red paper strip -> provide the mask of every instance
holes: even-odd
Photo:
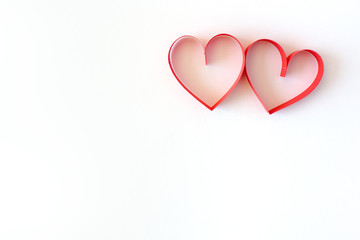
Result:
[[[324,70],[324,66],[323,61],[320,55],[314,51],[307,49],[294,52],[287,57],[283,49],[279,44],[272,40],[268,39],[261,39],[254,42],[247,47],[245,51],[245,57],[250,49],[255,44],[261,41],[269,42],[275,46],[281,55],[282,65],[280,72],[280,77],[285,77],[288,65],[291,60],[294,56],[300,52],[306,52],[311,54],[316,60],[318,64],[318,71],[314,80],[311,85],[298,95],[291,99],[269,110],[268,110],[255,89],[252,83],[247,71],[247,67],[245,65],[245,73],[250,85],[255,93],[257,97],[265,109],[269,114],[276,112],[300,100],[305,97],[314,90],[319,83],[323,75]]]

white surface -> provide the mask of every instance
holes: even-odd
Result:
[[[359,40],[360,34],[358,8],[355,1],[202,1],[81,1],[77,0],[55,1],[30,1],[0,0],[0,239],[70,239],[183,240],[252,239],[360,240],[360,152],[359,147],[360,121]],[[168,48],[177,37],[188,33],[205,40],[222,32],[236,35],[244,46],[264,36],[279,42],[288,54],[294,50],[308,48],[318,51],[324,59],[325,71],[323,80],[315,91],[300,102],[271,116],[264,111],[244,78],[224,102],[212,112],[193,99],[174,78],[167,64]]]

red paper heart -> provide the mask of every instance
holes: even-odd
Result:
[[[178,81],[192,96],[209,109],[212,110],[216,108],[230,93],[232,91],[239,80],[243,72],[245,64],[245,53],[241,44],[236,38],[228,34],[219,34],[210,39],[206,46],[204,47],[199,39],[195,38],[196,37],[186,35],[179,38],[171,45],[168,55],[168,60],[171,70],[175,77]],[[227,84],[224,80],[224,84],[221,89],[216,89],[212,86],[212,92],[216,91],[216,98],[212,100],[212,104],[207,103],[205,97],[215,97],[213,96],[207,96],[210,94],[208,92],[199,94],[199,90],[208,88],[210,89],[211,82],[207,81],[206,85],[200,85],[197,90],[194,86],[197,76],[191,76],[191,70],[190,75],[187,73],[186,81],[180,78],[185,78],[181,71],[185,71],[183,67],[179,67],[178,64],[172,62],[181,62],[176,60],[176,53],[174,57],[173,54],[174,49],[182,40],[186,39],[190,39],[195,41],[201,46],[204,53],[205,61],[201,63],[202,67],[206,66],[206,69],[209,69],[208,63],[210,59],[215,58],[208,53],[208,49],[209,45],[217,45],[221,47],[221,44],[217,44],[220,43],[213,40],[221,38],[229,38],[233,41],[234,39],[236,44],[236,48],[241,52],[229,51],[233,54],[242,54],[239,58],[235,57],[239,62],[242,61],[241,65],[231,69],[231,64],[226,64],[226,61],[229,61],[229,56],[221,56],[225,58],[223,65],[217,62],[211,65],[213,67],[215,66],[225,71],[223,75],[221,71],[220,75],[215,77],[218,82],[224,78],[229,78]],[[192,67],[197,68],[197,61],[192,61],[196,64],[192,65],[188,62],[186,63]],[[222,49],[221,48],[222,52],[226,52],[226,51]],[[240,47],[238,49],[237,43]],[[235,55],[232,55],[233,59]],[[233,76],[234,80],[231,80]],[[227,85],[230,85],[229,89]],[[191,61],[189,58],[188,61]],[[240,65],[239,63],[236,64]]]
[[[245,55],[247,56],[249,49],[256,43],[262,41],[268,42],[272,44],[276,47],[280,54],[282,63],[280,74],[281,77],[285,77],[288,65],[292,58],[297,54],[301,52],[306,52],[312,55],[316,60],[318,64],[318,70],[316,75],[310,86],[303,91],[299,94],[291,99],[277,106],[272,108],[268,110],[263,101],[260,97],[251,80],[248,73],[248,67],[249,63],[246,63],[245,69],[245,73],[250,84],[253,90],[261,103],[265,109],[270,114],[271,114],[284,108],[300,100],[306,96],[316,88],[320,81],[323,75],[324,70],[324,66],[323,61],[320,55],[314,51],[307,49],[294,52],[287,57],[284,51],[280,45],[274,41],[267,39],[261,39],[256,41],[249,45],[245,51]]]

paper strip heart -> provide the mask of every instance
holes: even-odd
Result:
[[[288,65],[292,58],[297,54],[301,52],[306,52],[311,54],[316,60],[318,64],[318,70],[314,80],[311,85],[298,95],[291,99],[271,109],[267,109],[263,101],[260,97],[251,80],[249,76],[247,67],[250,63],[246,63],[245,69],[245,73],[248,80],[253,90],[261,103],[267,112],[271,114],[280,110],[300,100],[305,97],[316,88],[320,81],[323,75],[324,70],[324,66],[323,61],[320,55],[314,51],[307,49],[294,52],[287,57],[283,49],[279,44],[272,40],[268,39],[261,39],[256,41],[249,45],[245,51],[245,55],[247,56],[249,49],[256,43],[263,41],[268,42],[272,44],[276,47],[280,54],[282,63],[280,74],[281,77],[285,77]]]
[[[232,91],[239,80],[243,72],[245,64],[245,53],[241,44],[236,38],[228,34],[219,34],[210,39],[206,46],[203,45],[200,40],[192,36],[186,35],[181,37],[174,41],[169,50],[168,56],[168,60],[170,68],[175,77],[178,81],[184,88],[188,92],[196,99],[206,107],[211,110],[215,109],[230,93]],[[191,76],[186,79],[188,81],[187,84],[181,71],[185,70],[183,65],[179,67],[175,62],[177,62],[176,53],[174,57],[173,55],[174,49],[179,43],[185,39],[190,39],[196,41],[201,47],[204,52],[205,61],[200,64],[204,66],[208,69],[208,64],[210,59],[215,58],[208,51],[210,45],[217,45],[221,47],[215,39],[221,38],[229,38],[236,43],[236,50],[229,51],[234,55],[234,51],[240,51],[235,53],[240,55],[238,59],[236,56],[236,60],[241,61],[241,67],[240,65],[234,69],[222,69],[229,67],[230,64],[224,66],[216,64],[216,60],[211,64],[223,70],[227,70],[223,74],[218,76],[216,80],[222,80],[222,78],[230,78],[228,85],[231,86],[228,88],[226,84],[223,88],[214,90],[217,91],[217,95],[221,96],[218,100],[217,96],[213,104],[207,103],[205,97],[204,99],[204,94],[200,95],[195,93],[199,89],[195,89],[194,85],[189,84],[190,80],[197,81],[196,76]],[[206,86],[201,86],[201,88],[210,88],[210,82],[208,82]],[[191,59],[187,59],[187,61],[185,65],[188,64]],[[192,65],[190,67],[198,67]],[[232,81],[232,76],[234,78]]]

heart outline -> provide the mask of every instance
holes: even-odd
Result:
[[[213,111],[231,92],[235,87],[243,74],[245,67],[245,52],[243,47],[239,40],[233,36],[229,34],[221,33],[223,34],[220,34],[216,35],[209,40],[205,46],[203,44],[199,39],[190,35],[185,35],[180,37],[174,41],[169,50],[168,55],[168,62],[171,70],[173,74],[182,87],[191,95],[202,104],[210,110]],[[202,47],[204,51],[205,63],[206,66],[207,64],[207,56],[206,51],[209,45],[215,38],[219,38],[220,37],[229,37],[236,41],[239,45],[241,50],[242,56],[242,65],[239,74],[235,80],[233,84],[227,91],[214,105],[210,106],[202,100],[188,88],[187,88],[176,74],[171,62],[171,53],[174,46],[178,41],[180,41],[185,38],[192,38],[196,40]]]
[[[297,54],[301,52],[306,52],[312,55],[316,60],[318,64],[318,71],[311,85],[299,94],[293,98],[269,110],[268,110],[255,89],[249,77],[247,70],[246,63],[245,66],[245,74],[247,78],[249,83],[255,94],[264,108],[270,115],[297,102],[305,97],[309,94],[316,88],[320,81],[323,75],[324,69],[324,64],[322,59],[320,55],[316,52],[312,50],[308,49],[301,50],[293,52],[287,58],[285,52],[281,46],[276,42],[272,40],[268,39],[259,39],[254,42],[247,47],[245,51],[245,59],[249,49],[256,43],[263,41],[268,42],[275,46],[279,52],[281,57],[282,65],[280,73],[281,78],[286,76],[287,68],[292,58]]]

